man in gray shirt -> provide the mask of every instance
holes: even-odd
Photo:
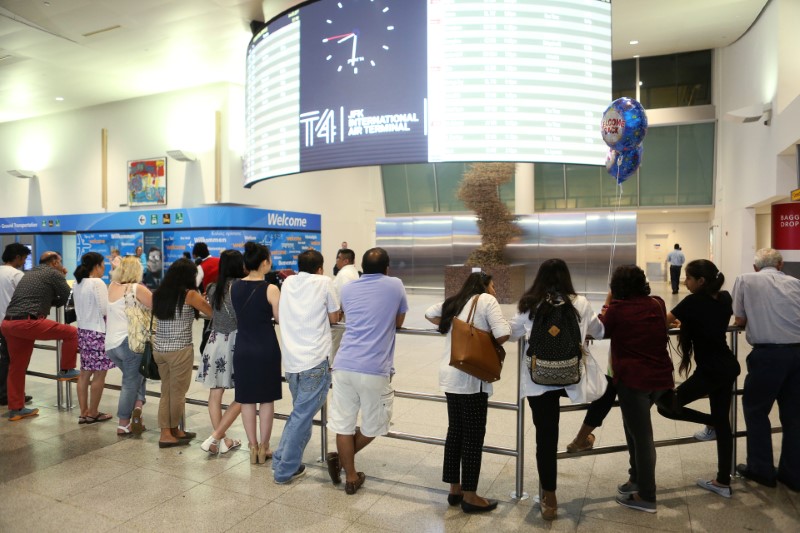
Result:
[[[800,491],[800,280],[781,272],[784,260],[777,250],[766,248],[757,251],[754,261],[754,272],[741,275],[736,279],[733,289],[733,309],[736,325],[746,327],[746,339],[753,349],[747,358],[747,375],[745,379],[742,403],[747,430],[747,462],[737,466],[736,470],[741,476],[773,488],[779,480],[794,492]],[[780,462],[775,472],[769,415],[776,399],[783,431]]]
[[[26,272],[19,281],[7,308],[5,317],[0,327],[8,345],[10,364],[7,382],[8,392],[9,420],[15,421],[38,414],[38,409],[25,408],[24,401],[25,376],[36,340],[62,340],[62,351],[58,379],[73,379],[78,377],[79,373],[75,368],[77,357],[77,331],[75,327],[48,319],[51,306],[64,306],[69,296],[71,290],[64,277],[66,271],[63,266],[60,254],[53,252],[45,252],[40,258],[39,265]]]

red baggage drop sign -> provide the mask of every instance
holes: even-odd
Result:
[[[796,203],[774,204],[771,209],[772,217],[772,247],[777,250],[800,250],[800,204]]]

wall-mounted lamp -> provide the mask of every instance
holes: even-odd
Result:
[[[197,158],[195,154],[187,151],[181,150],[168,150],[167,153],[168,156],[176,160],[184,162],[191,162],[196,161]]]
[[[771,104],[767,103],[768,104],[750,106],[730,111],[725,113],[724,118],[729,121],[740,123],[750,123],[764,120],[763,124],[767,126],[770,124],[772,113],[772,108]]]
[[[34,171],[26,170],[18,170],[15,169],[11,170],[7,170],[8,174],[18,178],[24,179],[28,179],[37,177]]]

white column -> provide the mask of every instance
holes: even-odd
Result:
[[[534,163],[516,163],[515,176],[515,214],[532,214],[534,211]]]

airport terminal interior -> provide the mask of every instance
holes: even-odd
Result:
[[[227,435],[246,444],[224,455],[210,455],[199,448],[212,429],[206,406],[209,391],[192,379],[185,408],[185,430],[198,433],[188,447],[158,448],[158,382],[148,382],[143,435],[124,439],[115,434],[116,421],[79,425],[75,385],[55,382],[54,342],[40,341],[31,361],[25,387],[39,415],[13,422],[0,418],[0,532],[252,531],[299,532],[555,531],[800,532],[800,495],[780,483],[772,489],[734,475],[730,500],[702,489],[695,482],[716,475],[716,445],[693,437],[703,426],[664,418],[653,409],[658,513],[640,513],[616,504],[617,486],[627,480],[628,455],[618,406],[594,433],[596,449],[569,455],[565,450],[582,424],[585,409],[562,410],[558,440],[558,519],[549,523],[541,517],[534,428],[528,403],[518,401],[519,356],[517,342],[506,343],[507,360],[490,406],[478,493],[500,502],[495,512],[471,515],[447,504],[448,486],[440,480],[448,412],[437,384],[445,342],[424,317],[427,307],[444,299],[444,266],[461,263],[481,242],[475,214],[456,193],[472,162],[516,162],[512,176],[493,189],[521,229],[506,249],[506,260],[522,268],[523,287],[530,285],[540,262],[563,255],[596,313],[602,307],[612,266],[633,262],[645,269],[652,289],[671,309],[690,293],[683,284],[676,295],[667,280],[666,254],[679,242],[688,259],[711,259],[725,275],[727,291],[738,274],[752,271],[754,252],[780,243],[789,273],[800,274],[800,240],[793,237],[800,211],[800,123],[799,0],[610,0],[558,0],[586,8],[585,18],[547,16],[547,24],[605,25],[578,38],[607,38],[606,64],[598,67],[595,43],[573,56],[602,78],[608,98],[599,108],[547,106],[547,142],[562,142],[569,155],[545,151],[518,161],[511,154],[535,144],[511,117],[479,143],[467,123],[440,130],[449,100],[464,97],[464,109],[520,110],[491,90],[475,106],[467,89],[440,91],[432,80],[451,67],[423,68],[424,63],[462,58],[444,32],[469,30],[490,32],[481,62],[514,61],[514,35],[495,42],[496,27],[485,20],[544,3],[537,0],[323,0],[308,2],[297,0],[1,0],[0,19],[0,238],[29,245],[35,254],[57,249],[70,275],[82,253],[103,242],[103,255],[123,241],[123,256],[139,242],[158,276],[197,241],[206,240],[221,250],[253,239],[271,245],[277,270],[293,268],[297,251],[310,247],[323,252],[327,276],[343,243],[360,255],[372,246],[384,246],[392,259],[389,273],[403,279],[410,308],[396,341],[393,387],[397,392],[389,436],[380,437],[355,457],[367,480],[354,496],[330,482],[323,453],[336,449],[335,437],[316,423],[303,458],[307,474],[287,484],[274,484],[270,464],[250,464],[244,429],[238,420]],[[647,111],[649,126],[627,180],[618,180],[623,156],[607,169],[600,120],[606,105],[619,98],[635,98]],[[248,54],[251,43],[277,44],[279,93],[255,119],[253,94],[269,85],[251,80],[266,59]],[[304,36],[376,6],[389,18],[379,41],[370,41],[363,25],[310,41]],[[361,110],[350,101],[334,111],[325,93],[357,78],[368,97]],[[111,369],[99,410],[116,414],[121,373]],[[285,384],[270,442],[275,450],[293,403]],[[401,32],[428,9],[427,50]],[[729,336],[743,370],[736,383],[741,390],[749,347],[743,332]],[[287,75],[283,56],[304,48],[314,57]],[[429,92],[424,100],[399,97],[385,81]],[[778,407],[770,415],[775,458],[782,452]],[[381,55],[397,50],[396,73],[381,76]],[[589,347],[604,367],[608,359],[609,341],[598,340]],[[463,27],[436,27],[461,8],[468,12]],[[732,414],[736,431],[746,432],[739,393]],[[288,130],[279,147],[258,151],[265,138]],[[410,138],[406,145],[369,144],[383,135]],[[745,436],[736,439],[734,464],[746,461]],[[283,97],[313,87],[322,95],[289,101]],[[198,363],[202,321],[194,321],[195,371]],[[672,334],[669,347],[679,385],[677,336]],[[519,293],[501,306],[506,319],[514,316]],[[567,100],[585,93],[550,82]],[[592,77],[564,68],[567,79],[580,84]],[[586,113],[574,120],[561,116],[566,108]],[[558,133],[578,123],[590,133]],[[458,156],[466,150],[489,150],[476,157]],[[553,54],[555,32],[542,42]],[[453,149],[441,139],[465,141]],[[708,412],[707,399],[692,406]]]

